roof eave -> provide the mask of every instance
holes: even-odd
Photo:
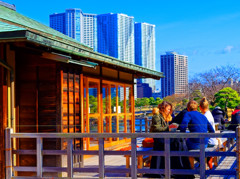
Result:
[[[0,42],[6,41],[9,40],[15,41],[19,40],[24,41],[28,41],[43,45],[44,46],[50,47],[56,50],[57,50],[70,54],[87,58],[96,61],[113,65],[128,69],[129,70],[135,72],[135,74],[142,74],[141,76],[143,77],[156,79],[158,80],[163,77],[163,73],[152,70],[133,64],[125,62],[103,54],[91,51],[86,49],[82,49],[78,47],[71,45],[71,43],[68,44],[61,41],[55,40],[53,40],[44,36],[37,34],[28,30],[20,30],[22,31],[1,32],[0,35]]]

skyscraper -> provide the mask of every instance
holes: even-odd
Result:
[[[128,16],[124,14],[118,14],[109,13],[107,14],[102,14],[97,16],[97,25],[98,33],[97,31],[98,41],[98,52],[114,57],[127,62],[133,63],[135,62],[134,57],[134,18],[130,16]]]
[[[82,12],[81,9],[65,9],[67,10],[63,13],[59,13],[51,14],[50,17],[50,27],[63,33],[69,36],[86,45],[92,47],[96,52],[97,50],[97,15],[95,14],[87,14]]]
[[[155,25],[150,24],[146,23],[135,23],[135,64],[154,70],[155,70]],[[155,80],[149,79],[143,79],[142,82],[144,83],[148,83],[150,87],[151,87],[154,92],[155,88]]]
[[[180,55],[175,52],[166,52],[166,55],[161,55],[161,72],[163,72],[165,77],[161,79],[161,88],[162,98],[163,98],[170,95],[177,94],[183,94],[187,92],[188,80],[188,57],[184,55]]]

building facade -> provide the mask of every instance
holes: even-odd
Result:
[[[185,94],[187,91],[188,87],[188,57],[184,55],[180,55],[175,52],[166,52],[166,55],[161,55],[161,72],[163,72],[165,77],[161,81],[161,88],[162,98],[175,94]]]
[[[135,62],[134,53],[134,19],[132,16],[128,16],[124,14],[118,14],[120,13],[112,14],[114,13],[109,13],[107,14],[102,14],[97,16],[97,25],[98,33],[97,31],[98,43],[98,52],[117,58],[126,62],[133,63]]]
[[[156,48],[155,41],[155,25],[150,24],[146,23],[135,23],[135,64],[154,70],[155,70],[155,46]],[[149,79],[143,79],[142,82],[144,83],[148,83],[150,87],[151,87],[154,92],[155,88],[155,80]]]
[[[73,8],[75,9],[66,9],[64,13],[59,13],[51,14],[50,17],[50,27],[61,32],[66,35],[75,39],[81,43],[82,43],[94,49],[94,51],[97,51],[97,15],[95,14],[87,14],[82,12],[81,9],[77,9]]]
[[[141,98],[148,97],[146,98],[152,97],[152,89],[149,85],[148,83],[137,83],[137,98]]]

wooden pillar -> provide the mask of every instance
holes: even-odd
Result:
[[[11,129],[9,128],[8,127],[5,131],[5,147],[6,153],[5,151],[6,157],[5,155],[6,159],[6,179],[11,179],[12,175],[12,154],[11,139]]]
[[[83,109],[84,105],[84,94],[83,79],[83,74],[80,74],[80,119],[81,129],[81,133],[82,133],[86,132],[84,130],[85,123],[84,125],[84,107]],[[83,155],[80,155],[80,167],[83,168],[84,166],[84,159]],[[82,137],[81,140],[80,150],[83,150],[84,148],[83,143],[84,141]]]
[[[86,80],[86,133],[90,133],[90,129],[89,118],[89,82],[87,77]],[[86,149],[89,150],[90,144],[90,138],[87,138],[86,141]]]
[[[205,163],[205,138],[200,138],[200,179],[205,179],[205,168],[206,170]]]
[[[136,156],[137,149],[136,144],[137,146],[137,139],[135,138],[131,138],[131,161],[132,159],[131,164],[131,175],[132,179],[136,179],[137,177],[137,154]]]
[[[71,178],[73,177],[73,152],[72,154],[73,150],[73,139],[68,139],[67,152],[67,169],[68,177]]]
[[[111,93],[111,84],[106,85],[108,86],[106,92],[108,89],[108,97],[107,98],[108,102],[106,108],[108,108],[108,113],[111,114],[112,114],[111,105],[111,96],[112,98]],[[112,115],[110,115],[109,118],[109,133],[112,133]],[[109,142],[111,143],[112,142],[112,138],[109,138]],[[117,110],[117,105],[116,107],[116,112]],[[117,89],[117,84],[116,87]],[[117,98],[116,99],[117,101]]]
[[[118,87],[117,85],[116,92],[116,114],[117,112],[116,119],[116,133],[119,133],[119,114],[118,107],[119,103],[118,105],[119,98],[118,100],[119,96],[118,98],[119,94],[118,96],[119,90],[118,92]],[[119,138],[117,138],[117,141],[119,141]]]
[[[165,146],[164,144],[165,152],[165,178],[171,178],[171,174],[170,163],[170,138],[165,138]]]
[[[123,118],[124,122],[124,133],[127,133],[127,115],[126,117],[127,109],[127,87],[124,83],[124,120]]]
[[[132,119],[131,117],[132,121],[131,120],[132,127],[132,133],[135,133],[135,102],[134,93],[135,95],[134,90],[134,83],[132,86],[132,90],[131,95],[132,93],[131,98],[132,102],[131,107]]]

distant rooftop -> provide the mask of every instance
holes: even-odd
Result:
[[[177,52],[173,51],[166,51],[166,55],[174,55],[185,56],[188,57],[186,55],[178,54]]]
[[[179,53],[172,51],[167,51],[166,54],[168,55],[173,54],[177,55]]]
[[[16,11],[16,6],[13,4],[9,4],[2,1],[0,1],[0,5],[1,5],[10,9]]]

